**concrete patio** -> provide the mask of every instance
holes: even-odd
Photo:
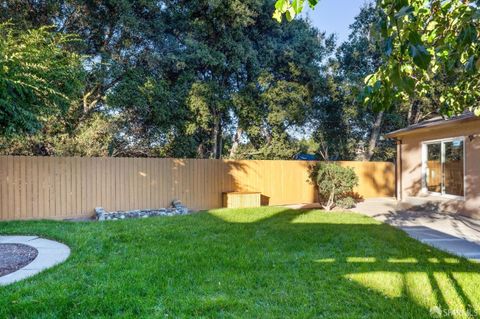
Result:
[[[457,214],[451,213],[441,213],[435,210],[410,208],[408,209],[402,208],[394,198],[374,198],[372,199],[367,199],[356,206],[352,211],[364,214],[399,228],[403,230],[412,237],[424,243],[460,256],[475,260],[480,261],[480,221]]]

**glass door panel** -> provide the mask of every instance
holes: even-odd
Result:
[[[441,143],[437,143],[433,144],[426,144],[427,150],[426,169],[425,184],[428,191],[431,192],[441,193],[442,189],[442,176],[441,153]]]
[[[464,196],[464,188],[463,184],[464,180],[464,158],[463,141],[459,140],[454,140],[456,141],[444,142],[444,193],[449,195]]]

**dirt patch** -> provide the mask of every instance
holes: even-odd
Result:
[[[27,265],[37,257],[38,253],[37,249],[27,245],[21,244],[0,244],[0,277],[6,275],[15,271]]]

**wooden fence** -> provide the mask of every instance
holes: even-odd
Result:
[[[247,161],[184,159],[126,158],[36,157],[9,156],[0,156],[0,220],[52,218],[56,219],[92,216],[94,208],[100,206],[109,211],[168,207],[173,199],[179,199],[190,209],[206,209],[222,207],[222,192],[233,191],[256,191],[262,193],[262,203],[270,205],[280,205],[300,203],[313,203],[317,195],[309,180],[309,167],[314,163],[302,161]],[[394,168],[392,163],[375,162],[338,162],[342,165],[353,167],[359,176],[361,185],[355,190],[366,198],[371,197],[394,196]]]

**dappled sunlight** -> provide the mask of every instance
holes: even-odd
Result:
[[[480,286],[480,274],[478,273],[457,272],[453,272],[452,274],[453,281],[457,283],[457,286],[462,290],[460,294],[464,300],[465,303],[471,307],[468,308],[473,308],[474,312],[480,314],[480,299],[476,298],[472,298],[469,296],[474,296],[478,290]]]
[[[424,308],[429,309],[438,305],[428,274],[424,272],[409,272],[404,275],[405,279],[404,283],[405,285],[405,289],[409,297],[416,303]]]
[[[389,258],[385,260],[381,260],[375,257],[358,257],[352,256],[350,257],[346,257],[345,260],[348,263],[367,263],[384,262],[396,264],[416,264],[419,262],[417,258],[410,257],[408,258]],[[457,264],[461,262],[458,259],[454,258],[444,258],[444,264]],[[324,258],[322,259],[318,259],[314,260],[315,262],[322,263],[334,262],[338,261],[334,258]],[[426,261],[433,264],[439,264],[442,262],[437,258],[427,258]]]
[[[405,258],[401,259],[397,258],[389,258],[388,261],[390,263],[418,263],[418,260],[415,258]]]
[[[404,288],[404,282],[403,275],[397,272],[377,271],[376,272],[358,273],[352,274],[348,274],[344,276],[346,279],[354,281],[359,284],[367,288],[375,291],[382,294],[386,297],[393,298],[397,298],[402,296]]]
[[[361,286],[370,291],[375,292],[386,298],[397,299],[406,298],[432,314],[455,318],[472,318],[480,316],[480,301],[477,296],[480,285],[480,274],[474,267],[475,263],[462,260],[458,258],[447,258],[427,257],[421,258],[407,257],[403,258],[385,257],[387,258],[351,256],[340,258],[328,258],[314,259],[315,263],[325,264],[321,267],[331,267],[335,269],[344,269],[344,278]]]
[[[348,280],[352,281],[363,286],[367,289],[379,293],[388,298],[399,298],[406,297],[427,310],[435,309],[439,309],[444,313],[448,313],[454,318],[468,318],[472,314],[476,314],[480,313],[479,302],[477,299],[473,303],[468,296],[474,293],[474,287],[478,287],[479,281],[475,280],[474,284],[456,279],[461,278],[462,274],[441,272],[436,272],[432,275],[425,272],[408,272],[404,273],[391,271],[372,271],[374,272],[353,273],[343,276]],[[463,289],[467,285],[470,289]]]
[[[438,286],[441,296],[438,296],[440,300],[440,303],[444,303],[447,308],[453,310],[459,314],[465,314],[467,309],[462,297],[459,295],[458,284],[449,274],[442,272],[435,272],[433,275],[435,281]],[[465,316],[453,316],[456,318],[461,318]]]
[[[376,262],[376,258],[372,257],[348,257],[347,260],[348,263],[371,263]]]
[[[458,264],[460,263],[459,259],[455,258],[444,258],[444,262],[448,264]]]
[[[208,214],[212,215],[226,222],[231,223],[254,223],[262,221],[284,212],[286,210],[283,208],[274,209],[270,208],[256,208],[255,210],[251,209],[223,209],[209,210]]]
[[[335,259],[333,258],[325,258],[323,259],[319,259],[315,260],[315,262],[320,263],[334,263],[335,261]]]
[[[325,211],[317,210],[309,210],[300,214],[293,219],[290,223],[303,224],[340,224],[361,225],[380,224],[380,222],[362,215],[354,213],[341,213],[337,212],[331,213],[325,213]]]

